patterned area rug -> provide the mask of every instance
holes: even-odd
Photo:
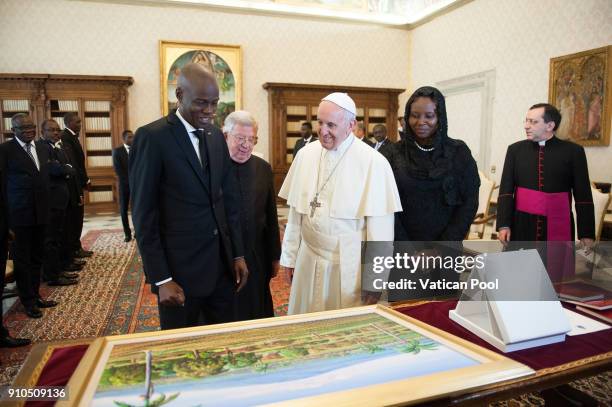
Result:
[[[127,291],[139,289],[140,281],[130,280],[131,274],[126,272],[133,259],[135,252],[135,243],[123,243],[123,234],[120,230],[91,231],[83,239],[83,246],[94,251],[94,255],[88,260],[85,268],[81,271],[79,284],[66,287],[50,287],[43,284],[40,291],[43,298],[55,300],[59,303],[56,307],[44,309],[42,319],[32,319],[27,317],[19,301],[5,314],[4,324],[14,336],[29,338],[36,343],[69,339],[97,337],[107,334],[106,328],[113,321],[116,307],[136,307],[133,298],[129,301],[122,295]],[[29,352],[29,346],[15,349],[0,349],[1,366],[0,375],[0,385],[10,383]]]
[[[60,304],[56,307],[43,310],[44,316],[39,319],[27,318],[21,305],[18,300],[5,315],[4,323],[13,336],[29,338],[35,343],[54,341],[66,339],[88,338],[129,333],[154,331],[159,329],[159,322],[156,297],[151,293],[149,284],[145,284],[142,263],[134,242],[124,243],[122,230],[90,231],[83,239],[83,246],[94,251],[94,256],[89,259],[85,268],[80,274],[80,281],[77,285],[65,287],[49,287],[44,284],[40,287],[42,298],[55,300]],[[31,347],[24,347],[13,349],[0,349],[0,385],[10,384],[27,356]],[[271,282],[275,311],[276,315],[286,315],[290,284],[288,277],[282,273]]]

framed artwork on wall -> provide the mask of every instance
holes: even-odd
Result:
[[[90,347],[69,382],[70,405],[143,405],[152,405],[161,401],[167,406],[200,405],[256,405],[289,402],[293,405],[351,405],[358,401],[360,405],[393,405],[427,400],[533,374],[533,370],[500,354],[485,349],[380,305],[341,310],[157,332],[99,338]]]
[[[549,91],[549,102],[557,107],[561,113],[562,117],[561,123],[556,133],[559,138],[569,140],[584,146],[608,146],[610,142],[612,90],[612,46],[608,46],[550,59]]]
[[[192,62],[200,64],[215,76],[219,87],[220,95],[215,124],[220,127],[228,114],[241,108],[242,100],[242,52],[240,46],[228,45],[220,45],[178,42],[161,40],[159,44],[160,48],[161,109],[163,115],[167,115],[170,110],[176,107],[177,100],[175,94],[177,79],[183,66],[188,63]]]

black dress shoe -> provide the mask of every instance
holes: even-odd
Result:
[[[78,273],[72,272],[67,272],[65,271],[61,273],[59,277],[62,277],[68,279],[78,279]]]
[[[74,285],[78,283],[77,279],[70,278],[60,277],[58,279],[54,280],[48,282],[47,285],[52,286],[65,286]]]
[[[79,258],[72,260],[72,264],[74,264],[80,266],[84,266],[86,263],[86,261],[81,259],[77,259]]]
[[[36,306],[39,308],[47,308],[54,307],[59,304],[55,301],[51,300],[44,300],[39,298],[36,302]]]
[[[20,338],[16,338],[9,336],[11,335],[7,335],[3,337],[0,337],[0,348],[4,347],[9,348],[24,346],[32,344],[30,339]]]
[[[126,241],[126,243],[131,241],[132,239],[132,237],[130,236],[125,236],[124,241],[125,243]]]
[[[34,305],[26,307],[25,308],[25,314],[32,318],[40,318],[44,315],[43,314],[39,308],[38,306]]]
[[[82,249],[78,249],[80,250],[75,251],[74,255],[78,258],[90,257],[93,255],[93,251],[86,250]]]
[[[83,268],[84,267],[73,263],[63,267],[63,271],[81,271]]]

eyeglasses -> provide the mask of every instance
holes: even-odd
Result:
[[[243,144],[254,145],[257,143],[258,139],[255,137],[248,137],[232,135],[236,140],[239,144]]]

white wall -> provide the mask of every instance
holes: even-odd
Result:
[[[268,156],[268,111],[267,92],[261,87],[264,82],[281,82],[406,88],[409,80],[409,57],[407,47],[410,34],[404,30],[365,24],[342,23],[338,21],[231,13],[199,7],[165,7],[154,5],[58,0],[0,0],[0,72],[123,75],[133,76],[135,83],[129,90],[129,124],[133,129],[160,117],[159,39],[219,44],[242,45],[243,54],[243,108],[251,111],[260,120],[260,142],[256,149]]]
[[[549,58],[570,54],[612,44],[612,0],[476,0],[411,31],[411,90],[421,86],[493,69],[495,70],[495,96],[493,116],[491,163],[497,165],[497,172],[491,176],[499,180],[507,145],[524,138],[523,123],[526,111],[532,104],[548,101]],[[612,182],[612,147],[585,147],[591,180]],[[457,138],[468,137],[461,134],[452,134],[453,125],[449,123],[450,136]]]

